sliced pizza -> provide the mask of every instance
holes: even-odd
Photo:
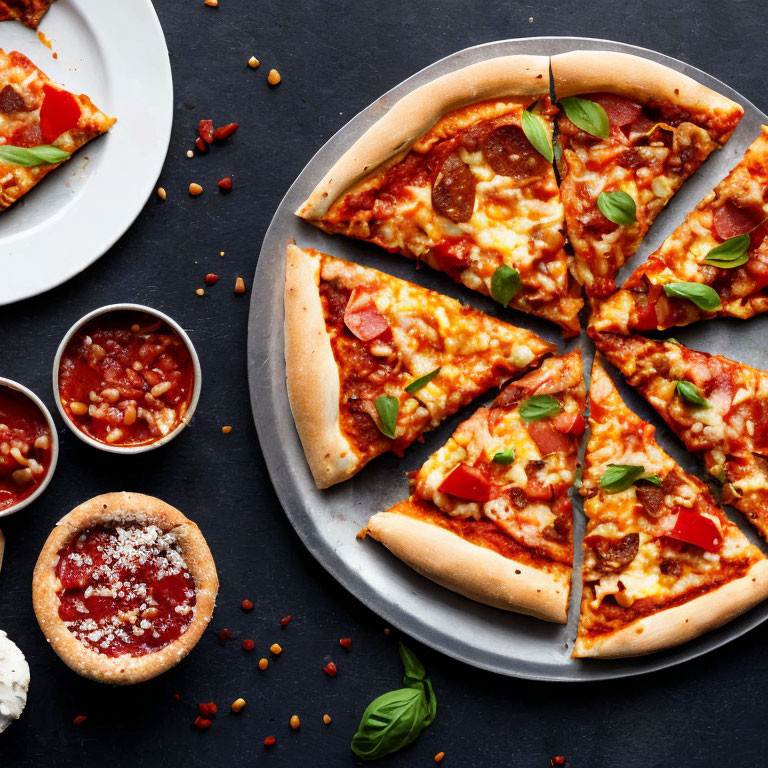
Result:
[[[396,556],[427,577],[455,591],[486,604],[565,624],[572,566],[572,505],[568,494],[574,480],[578,447],[584,428],[585,389],[579,350],[564,356],[545,360],[539,368],[507,386],[488,408],[482,408],[457,428],[452,437],[411,476],[411,497],[388,510],[374,515],[360,536],[370,535],[387,546]]]
[[[616,272],[638,247],[658,213],[713,150],[727,141],[744,113],[740,106],[684,75],[655,62],[627,54],[603,51],[575,51],[554,56],[551,60],[554,91],[563,112],[557,120],[561,189],[569,240],[574,250],[573,273],[590,297],[603,297],[614,292]]]
[[[17,51],[6,53],[0,48],[0,211],[9,207],[75,152],[92,139],[106,132],[116,120],[99,111],[87,96],[73,94],[57,85],[25,56]]]
[[[656,443],[654,427],[640,419],[626,407],[598,359],[593,366],[590,390],[590,433],[581,488],[588,523],[583,541],[583,585],[581,611],[573,657],[620,657],[646,654],[683,643],[736,617],[768,596],[768,560],[718,508],[705,484],[682,470]]]
[[[637,268],[619,291],[600,304],[593,319],[596,330],[624,333],[631,331],[662,330],[717,316],[749,317],[768,310],[768,126],[763,126],[761,134],[747,150],[743,160],[687,216],[685,220],[644,263]]]
[[[578,286],[570,278],[564,244],[564,213],[552,162],[552,121],[555,111],[550,103],[548,57],[510,56],[482,62],[434,80],[403,97],[342,156],[296,213],[326,231],[366,240],[447,273],[451,278],[502,303],[556,322],[571,336],[579,331],[577,315],[583,303]]]
[[[707,471],[723,484],[722,500],[736,507],[768,538],[768,373],[720,356],[693,350],[675,342],[650,340],[643,337],[593,333],[596,345],[661,416],[684,443],[689,451],[702,454]]]
[[[0,21],[13,20],[17,20],[21,22],[32,29],[36,29],[45,14],[55,0],[0,0]]]
[[[311,471],[320,489],[349,478],[373,458],[390,450],[401,456],[404,449],[428,430],[481,394],[516,376],[554,350],[553,346],[531,332],[506,324],[449,298],[397,278],[311,250],[303,250],[292,243],[288,245],[285,293],[285,351],[288,394],[296,425]]]

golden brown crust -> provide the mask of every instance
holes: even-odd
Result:
[[[407,151],[411,143],[424,133],[445,113],[471,103],[506,96],[543,96],[549,94],[549,59],[543,56],[518,55],[490,59],[442,76],[414,90],[398,101],[342,155],[296,212],[298,216],[310,220],[321,219],[336,199],[347,189],[380,164]]]
[[[762,559],[752,565],[744,576],[688,602],[636,620],[617,632],[592,638],[582,636],[577,638],[572,657],[612,658],[642,655],[679,645],[726,623],[768,597],[768,560]]]
[[[137,493],[115,492],[97,496],[79,505],[58,522],[49,536],[36,563],[33,576],[33,605],[38,622],[52,648],[71,669],[84,677],[111,684],[132,684],[151,679],[179,663],[196,644],[211,620],[218,588],[218,580],[212,555],[199,528],[178,510],[157,498]],[[55,573],[59,551],[79,532],[88,527],[110,525],[119,523],[154,524],[165,532],[172,531],[176,537],[189,572],[195,583],[196,599],[192,621],[184,634],[159,651],[135,657],[127,656],[110,657],[92,650],[79,641],[58,616],[60,582]]]
[[[321,261],[313,251],[304,251],[291,242],[288,246],[284,305],[285,309],[285,352],[288,395],[297,430],[309,465],[317,486],[322,489],[349,478],[360,468],[363,463],[341,431],[339,416],[340,383],[338,367],[335,361],[318,291]]]
[[[422,521],[400,512],[412,502],[406,499],[387,511],[373,515],[360,535],[369,535],[382,543],[396,556],[416,571],[439,584],[472,599],[501,609],[518,612],[557,623],[566,623],[571,569],[563,564],[554,563],[552,572],[537,569],[470,542],[445,529]]]
[[[670,102],[687,110],[729,114],[736,112],[743,113],[741,106],[683,74],[651,60],[625,53],[595,50],[585,51],[573,51],[553,56],[551,62],[554,90],[557,99],[579,94],[605,91],[628,97],[644,103],[659,100]]]

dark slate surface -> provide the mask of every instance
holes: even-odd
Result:
[[[201,0],[155,0],[170,48],[175,84],[175,126],[161,184],[169,191],[166,203],[151,199],[131,230],[93,267],[53,292],[0,310],[0,374],[28,384],[53,408],[49,370],[59,340],[71,323],[91,308],[115,301],[140,301],[167,311],[188,329],[202,357],[204,388],[194,424],[168,448],[136,458],[108,457],[83,445],[60,425],[62,455],[54,481],[40,502],[2,524],[9,543],[0,582],[0,624],[24,650],[32,668],[31,698],[23,718],[0,737],[0,766],[188,765],[201,766],[343,766],[360,764],[347,748],[363,708],[374,695],[399,685],[400,671],[394,634],[385,637],[383,623],[343,590],[309,557],[282,513],[267,476],[250,415],[245,370],[247,298],[231,294],[235,275],[252,276],[261,237],[286,188],[317,148],[361,108],[414,71],[462,47],[506,37],[561,34],[610,38],[650,47],[685,60],[727,82],[765,111],[768,105],[763,89],[768,6],[738,0],[677,4],[659,0],[624,5],[606,0],[543,2],[390,0],[386,2],[220,0],[219,9],[206,8]],[[446,751],[445,766],[548,766],[552,755],[563,754],[572,768],[757,765],[767,746],[763,700],[768,696],[767,625],[706,657],[645,678],[576,686],[524,682],[479,672],[412,643],[432,677],[439,701],[437,720],[410,750],[381,763],[402,766],[431,765],[434,753]],[[39,549],[55,521],[77,503],[99,492],[138,489],[175,503],[200,524],[216,557],[222,586],[213,628],[231,627],[236,641],[222,648],[211,630],[184,664],[159,679],[131,689],[110,689],[79,679],[48,649],[34,620],[30,596],[31,573]],[[242,125],[230,144],[192,161],[184,156],[201,117]],[[197,701],[217,700],[222,711],[208,732],[192,730]],[[261,651],[277,640],[285,653],[263,674],[255,667]],[[223,276],[201,299],[193,293],[209,270]],[[226,197],[215,192],[215,181],[232,173],[236,188]],[[273,65],[283,74],[283,84],[271,90],[264,80]],[[239,716],[228,714],[229,703],[240,695],[249,703]],[[207,188],[202,198],[190,199],[185,190],[191,180]],[[329,680],[320,669],[332,657],[340,674]],[[258,650],[246,655],[239,646],[244,637],[254,638]],[[288,729],[288,718],[298,712],[303,722],[299,732]],[[337,647],[341,635],[354,638],[351,652]],[[245,615],[238,604],[248,596],[257,608]],[[266,754],[261,742],[269,734],[278,744]],[[251,54],[263,61],[260,71],[246,67]],[[71,725],[78,713],[90,716],[83,725]],[[295,617],[285,630],[278,623],[288,613]],[[320,719],[326,711],[334,718],[329,728]],[[222,424],[234,425],[230,436],[220,434]]]

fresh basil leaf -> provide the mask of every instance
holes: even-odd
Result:
[[[704,259],[705,263],[714,266],[726,269],[735,268],[743,265],[749,260],[749,256],[747,252],[750,244],[750,235],[746,233],[728,239],[719,245],[711,249],[706,255]]]
[[[603,107],[595,102],[576,96],[561,98],[560,103],[570,121],[579,128],[598,138],[608,138],[610,131],[610,124],[608,116]]]
[[[629,226],[636,222],[636,204],[633,198],[627,193],[622,190],[617,190],[612,192],[601,192],[597,199],[597,206],[604,216],[612,222],[624,226]]]
[[[665,294],[670,297],[686,299],[690,301],[703,311],[710,312],[715,312],[722,308],[722,304],[719,296],[714,289],[707,285],[695,282],[672,282],[664,285]]]
[[[662,481],[658,475],[652,475],[641,478],[642,481],[648,482],[656,486],[660,486]]]
[[[562,149],[560,145],[557,141],[553,141],[553,152],[555,160],[558,162],[562,159]]]
[[[534,422],[561,413],[562,407],[558,400],[550,395],[535,395],[522,402],[519,408],[519,412],[522,419],[526,422]]]
[[[684,399],[693,404],[706,409],[712,408],[709,402],[701,393],[695,385],[687,381],[678,381],[676,388],[679,395]]]
[[[619,492],[627,489],[634,484],[635,481],[641,477],[645,470],[643,466],[633,465],[627,465],[609,464],[607,468],[599,480],[599,484],[602,489],[609,492]]]
[[[492,276],[490,288],[492,298],[501,304],[506,307],[509,303],[520,291],[522,287],[521,279],[518,271],[507,265],[502,265],[497,268]]]
[[[581,488],[583,484],[583,471],[581,467],[578,467],[574,475],[573,487],[577,490]]]
[[[26,148],[3,144],[0,148],[0,160],[10,164],[22,167],[30,167],[47,164],[57,164],[69,159],[70,153],[52,145],[41,145],[34,147]]]
[[[493,456],[492,461],[499,464],[506,465],[512,464],[515,460],[515,450],[513,446],[502,451],[498,452]]]
[[[399,644],[399,654],[404,667],[404,675],[403,684],[407,687],[414,687],[414,684],[421,685],[424,681],[426,677],[426,672],[422,664],[411,650],[401,642]]]
[[[522,117],[522,128],[524,133],[532,145],[548,162],[552,163],[554,157],[553,150],[548,131],[544,122],[539,116],[534,114],[528,110],[524,110]]]
[[[374,403],[379,416],[379,422],[378,427],[383,434],[391,439],[395,438],[396,423],[399,410],[399,402],[398,398],[393,396],[380,395],[375,398]]]
[[[424,719],[423,724],[425,728],[433,723],[436,716],[437,702],[430,678],[428,677],[423,681],[426,688],[427,706],[427,715]]]
[[[678,345],[682,345],[681,344],[677,339],[673,337],[666,338],[666,342],[671,343]]]
[[[405,387],[405,391],[410,394],[414,394],[420,390],[435,378],[441,372],[441,367],[439,367],[434,370],[416,379]]]

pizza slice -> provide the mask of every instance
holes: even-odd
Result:
[[[579,442],[584,429],[585,390],[579,350],[564,356],[546,359],[539,368],[507,386],[489,407],[482,408],[457,428],[452,437],[411,476],[411,495],[407,500],[373,516],[360,536],[371,535],[418,572],[455,591],[486,604],[565,624],[572,566],[572,506],[568,493],[573,483]]]
[[[703,199],[684,221],[647,260],[634,271],[621,290],[601,303],[593,320],[596,330],[625,333],[631,331],[662,330],[717,316],[751,317],[768,309],[768,126],[763,126],[761,133],[748,149],[741,163]]]
[[[0,21],[13,20],[17,20],[21,22],[32,29],[36,29],[45,14],[55,0],[0,0]]]
[[[9,207],[75,152],[92,139],[106,132],[117,121],[97,109],[87,96],[73,94],[54,83],[24,55],[16,51],[6,53],[0,48],[0,211]]]
[[[719,509],[703,481],[688,474],[660,448],[654,437],[655,429],[628,410],[599,361],[595,359],[590,386],[590,437],[586,451],[581,492],[588,521],[583,542],[583,588],[578,631],[573,656],[610,658],[645,654],[683,643],[736,617],[768,596],[768,560]]]
[[[614,292],[617,269],[636,251],[654,219],[681,186],[714,149],[726,143],[744,113],[740,106],[684,75],[650,60],[622,53],[602,51],[575,51],[551,57],[555,95],[564,111],[557,120],[559,153],[558,164],[568,237],[574,250],[573,273],[591,297],[604,297]]]
[[[707,471],[722,483],[722,500],[741,511],[768,540],[768,373],[720,356],[693,350],[675,342],[650,340],[642,337],[592,333],[597,347],[655,409],[684,443],[689,451],[702,454]]]
[[[303,250],[292,243],[288,245],[285,293],[285,351],[288,394],[296,425],[311,471],[320,489],[349,478],[374,457],[391,450],[400,456],[408,445],[476,397],[514,377],[553,351],[555,347],[531,332],[504,323],[445,296],[369,268],[343,261],[313,250]]]
[[[434,80],[397,101],[336,163],[296,213],[328,233],[339,233],[375,244],[447,273],[451,278],[502,303],[558,323],[569,336],[579,332],[577,315],[583,304],[579,288],[570,277],[564,245],[564,214],[552,161],[552,121],[555,111],[550,102],[548,57],[510,56],[482,62]]]

